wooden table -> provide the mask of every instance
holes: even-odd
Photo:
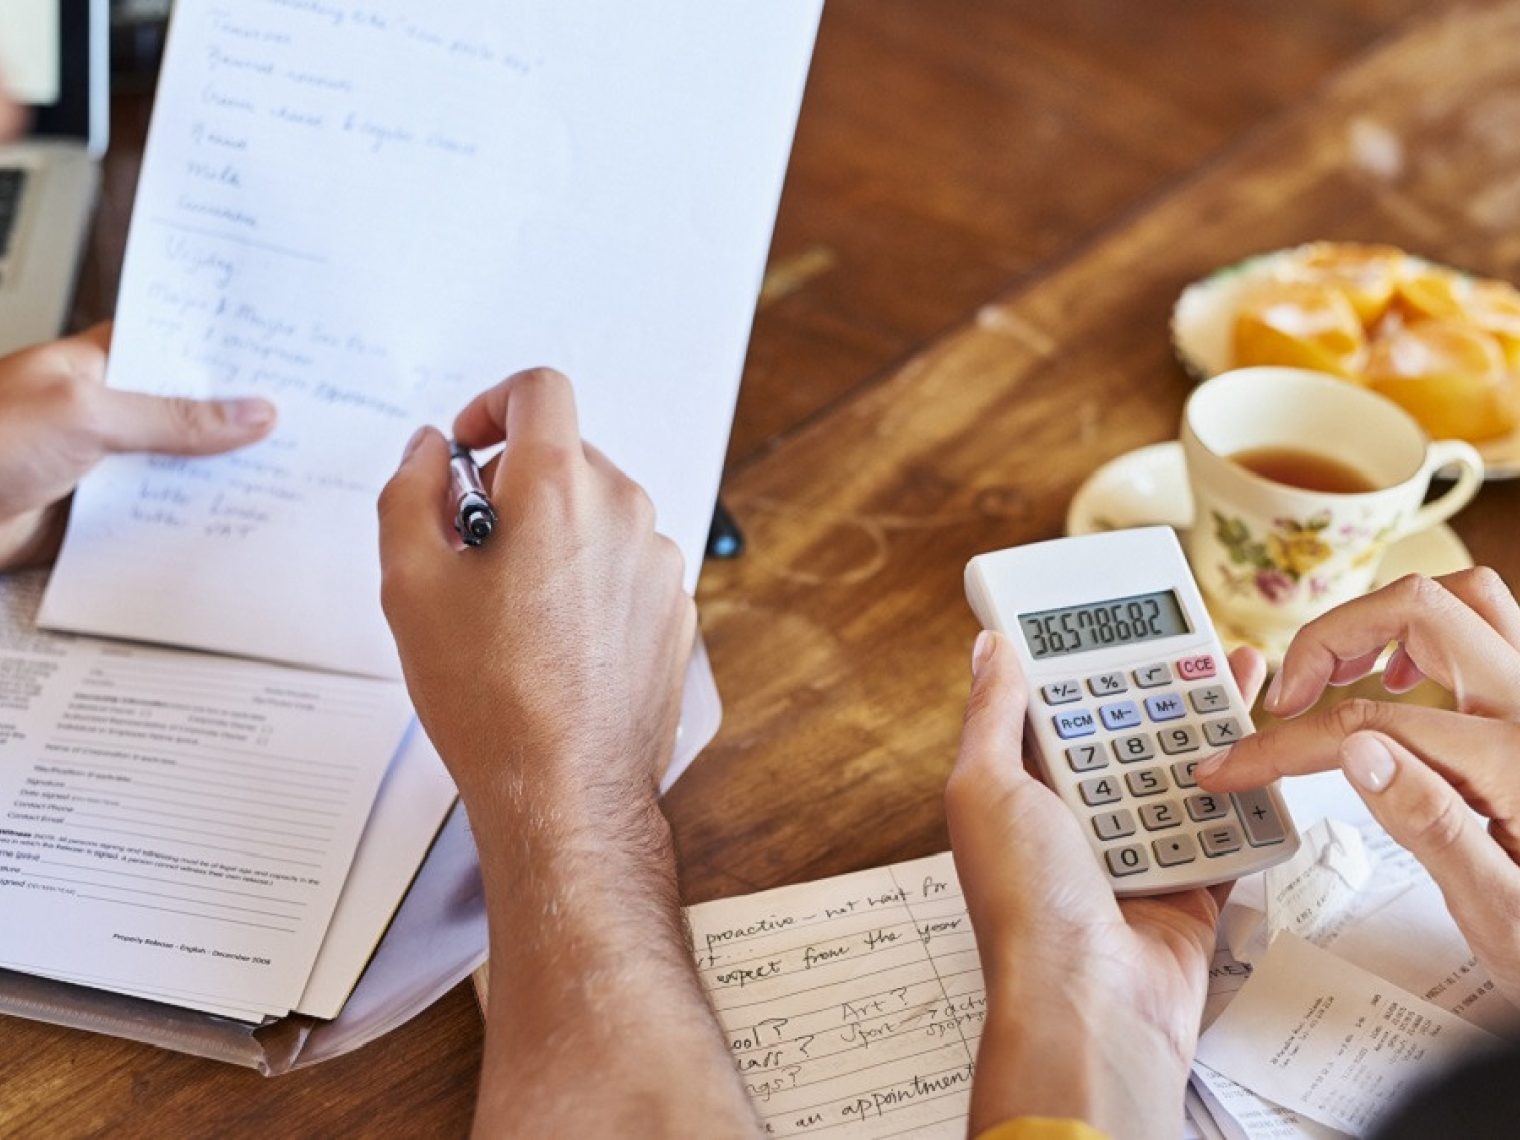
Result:
[[[940,796],[958,735],[974,623],[961,597],[960,567],[976,551],[1058,535],[1072,491],[1104,459],[1174,434],[1187,385],[1168,353],[1166,313],[1184,282],[1247,253],[1320,237],[1386,240],[1480,272],[1520,278],[1520,0],[1476,7],[1410,0],[1239,0],[1224,2],[830,0],[734,435],[725,495],[750,538],[745,558],[707,567],[699,597],[726,711],[723,733],[668,799],[690,902],[926,855],[947,846]],[[129,1044],[13,1020],[0,1023],[0,1134],[459,1134],[471,1111],[481,1028],[472,997],[463,986],[402,1032],[315,1071],[274,1080]],[[147,108],[124,100],[97,241],[81,294],[82,318],[109,312]],[[1454,525],[1476,555],[1520,585],[1520,482],[1490,484]]]

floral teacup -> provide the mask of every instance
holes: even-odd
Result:
[[[1345,380],[1310,371],[1259,366],[1224,373],[1198,386],[1185,408],[1181,437],[1196,511],[1187,546],[1192,567],[1215,616],[1251,641],[1281,641],[1310,619],[1366,591],[1389,543],[1443,521],[1467,504],[1482,484],[1483,462],[1475,448],[1458,440],[1430,442],[1416,422],[1393,402]],[[1362,474],[1375,489],[1351,494],[1316,491],[1269,480],[1228,457],[1265,448],[1288,448],[1334,459]],[[1433,476],[1447,468],[1458,468],[1455,483],[1433,502],[1422,504]]]

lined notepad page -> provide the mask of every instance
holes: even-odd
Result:
[[[962,1137],[965,1129],[976,1050],[987,1008],[976,946],[950,853],[687,909],[698,967],[750,1094],[771,1136]]]

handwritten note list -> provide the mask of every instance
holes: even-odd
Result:
[[[951,859],[947,854],[831,880],[693,907],[688,911],[699,970],[768,1135],[961,1136],[964,1130],[976,1049],[987,1010],[973,933]]]
[[[423,421],[445,425],[474,393],[519,368],[551,363],[576,379],[584,433],[652,492],[662,528],[682,546],[694,587],[821,0],[750,0],[718,7],[663,0],[629,7],[574,0],[551,4],[401,0],[183,0],[177,5],[131,232],[109,381],[117,387],[208,396],[264,394],[280,406],[278,433],[256,449],[214,460],[117,458],[84,486],[42,618],[55,627],[148,639],[345,671],[395,674],[395,660],[379,610],[374,503],[408,436]]]

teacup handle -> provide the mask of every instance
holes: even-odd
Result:
[[[1427,481],[1445,468],[1455,466],[1461,468],[1453,486],[1437,499],[1420,507],[1400,530],[1398,537],[1413,534],[1445,521],[1468,504],[1480,488],[1483,481],[1485,468],[1483,458],[1471,444],[1458,440],[1434,441],[1429,447],[1421,473]]]

